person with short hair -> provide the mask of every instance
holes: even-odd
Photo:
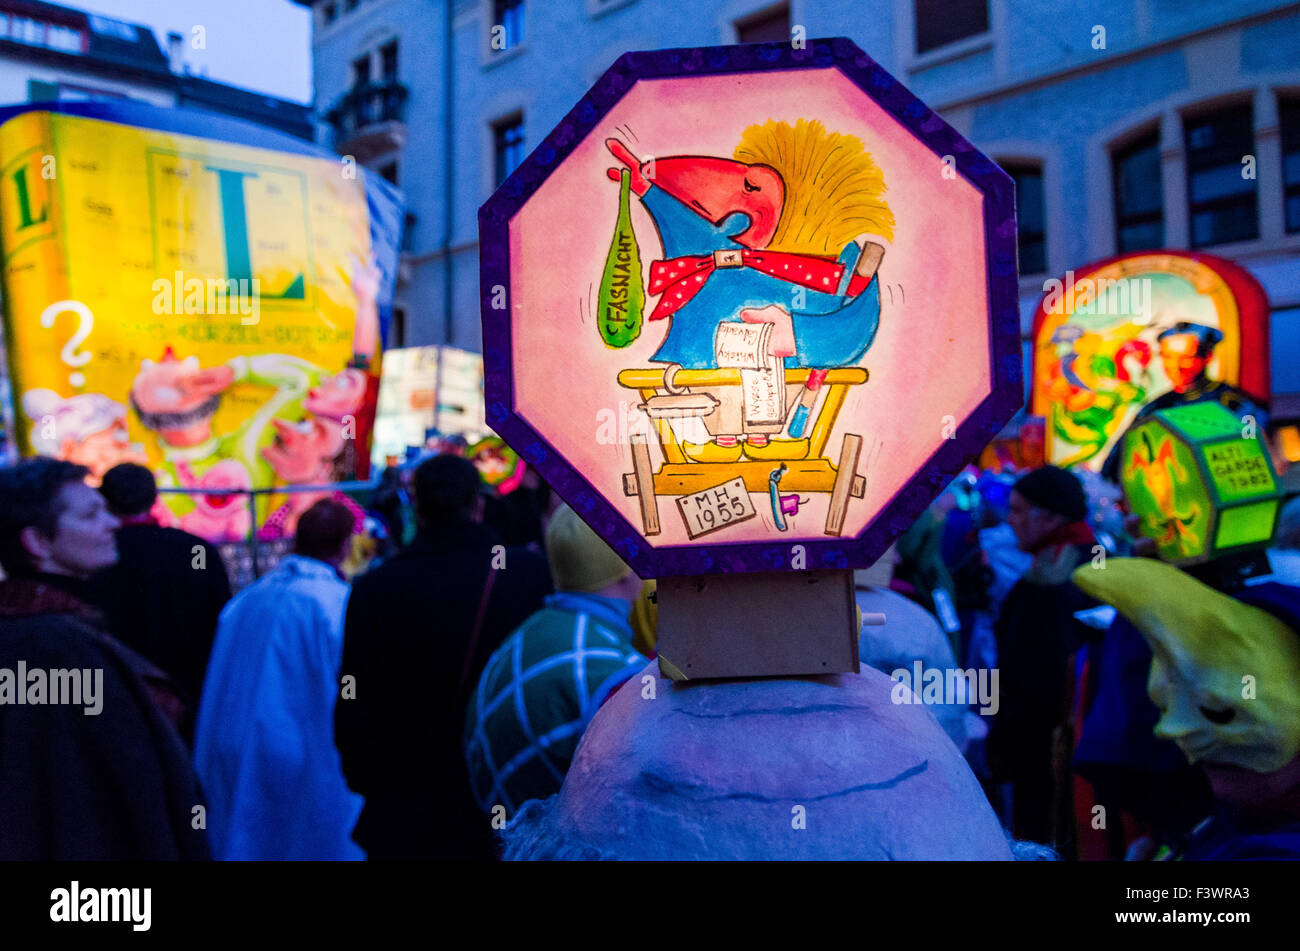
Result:
[[[191,823],[203,799],[186,751],[175,729],[182,706],[164,673],[107,634],[87,591],[89,577],[118,560],[115,534],[118,524],[101,495],[85,483],[90,470],[65,461],[37,457],[0,470],[0,564],[8,577],[0,585],[0,860],[169,860],[210,858],[204,831]]]
[[[1017,838],[1064,847],[1073,827],[1066,827],[1070,810],[1053,796],[1064,796],[1066,773],[1054,772],[1053,750],[1068,761],[1067,738],[1062,731],[1068,718],[1071,678],[1070,660],[1087,635],[1073,614],[1093,604],[1070,580],[1073,571],[1093,558],[1096,539],[1088,523],[1087,497],[1077,476],[1051,465],[1030,471],[1016,482],[1010,497],[1008,522],[1022,550],[1034,556],[1029,568],[1005,597],[995,625],[1001,701],[986,741],[986,755],[994,780],[1012,784],[1012,831]]]
[[[552,589],[545,558],[533,551],[506,547],[495,533],[481,524],[480,476],[472,461],[445,453],[422,462],[414,472],[413,486],[420,529],[410,546],[355,581],[346,614],[342,675],[353,678],[355,694],[340,694],[335,710],[336,737],[349,787],[365,797],[365,806],[353,836],[371,859],[492,859],[495,849],[490,821],[481,815],[472,796],[461,745],[465,703],[490,655],[542,602]]]
[[[465,754],[475,800],[485,813],[503,805],[509,817],[528,799],[543,799],[558,792],[585,727],[605,700],[648,660],[634,649],[630,612],[641,593],[642,581],[568,506],[562,506],[546,527],[546,549],[557,591],[490,657],[467,708],[464,731]]]
[[[333,704],[338,693],[345,604],[349,590],[339,571],[354,529],[354,516],[348,507],[329,499],[317,502],[299,517],[293,550],[269,573],[237,595],[222,613],[202,696],[195,741],[195,763],[209,796],[208,829],[215,858],[222,860],[345,860],[365,857],[349,837],[361,808],[361,799],[347,788],[332,735]]]
[[[174,681],[186,707],[181,732],[187,742],[192,741],[194,719],[219,616],[232,595],[227,573],[218,549],[202,538],[177,528],[160,526],[151,514],[159,497],[154,475],[147,467],[125,462],[105,472],[99,491],[122,524],[116,533],[119,561],[94,575],[92,586],[96,602],[105,612],[110,630],[118,639],[162,668]]]

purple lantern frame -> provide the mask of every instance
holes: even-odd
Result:
[[[1012,179],[847,38],[809,40],[801,50],[786,42],[632,52],[622,55],[479,210],[480,278],[486,421],[642,577],[790,570],[792,543],[805,548],[805,571],[869,567],[993,438],[1023,404],[1023,370],[1020,346],[1014,189]],[[638,80],[832,67],[838,70],[938,157],[953,156],[956,171],[982,193],[990,335],[990,390],[975,410],[889,501],[857,537],[655,547],[515,409],[509,298],[510,278],[509,221]],[[506,307],[494,306],[494,287],[506,287]]]

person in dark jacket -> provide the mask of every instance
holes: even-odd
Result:
[[[503,496],[492,494],[485,497],[483,522],[500,536],[504,544],[512,546],[527,547],[537,551],[544,551],[545,544],[543,523],[551,506],[551,490],[532,468],[526,468],[520,483],[513,491]]]
[[[187,752],[174,729],[181,706],[164,673],[104,632],[102,615],[88,602],[87,578],[117,560],[114,532],[118,525],[99,494],[85,484],[86,467],[40,457],[0,471],[0,561],[7,578],[0,586],[0,860],[167,860],[211,858],[201,822],[194,823],[204,803]]]
[[[410,547],[355,581],[346,609],[340,695],[335,708],[336,741],[349,787],[366,798],[353,838],[372,859],[489,859],[495,854],[491,825],[474,803],[460,743],[465,703],[490,655],[541,603],[553,590],[545,558],[538,553],[505,547],[480,521],[480,476],[472,463],[456,455],[439,455],[422,463],[415,471],[413,485],[420,528]]]
[[[567,506],[562,506],[546,527],[547,556],[557,591],[491,657],[467,706],[465,724],[465,757],[475,798],[486,815],[499,806],[512,818],[525,800],[557,794],[583,732],[599,707],[634,674],[644,668],[647,658],[634,649],[630,609],[641,593],[642,582],[604,541]],[[521,698],[519,703],[506,702],[506,697]]]
[[[986,742],[986,756],[995,781],[1012,783],[1012,831],[1016,838],[1061,845],[1069,809],[1054,799],[1067,789],[1068,737],[1065,733],[1070,693],[1070,661],[1086,634],[1073,614],[1094,604],[1071,582],[1071,574],[1094,557],[1095,538],[1087,522],[1087,501],[1081,483],[1072,473],[1047,465],[1020,478],[1011,492],[1009,522],[1021,549],[1035,556],[1030,568],[1005,597],[995,628],[1000,685],[1000,705]]]
[[[117,533],[118,561],[92,578],[95,601],[105,612],[109,629],[117,639],[161,668],[174,682],[186,707],[181,730],[184,740],[191,743],[200,694],[220,612],[232,596],[229,583],[218,549],[201,538],[176,528],[160,526],[149,514],[158,496],[153,474],[144,466],[124,462],[105,473],[100,488],[110,510],[122,523]]]

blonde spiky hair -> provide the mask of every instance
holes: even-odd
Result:
[[[746,128],[734,153],[735,160],[770,166],[782,176],[785,190],[784,203],[778,227],[769,246],[770,250],[833,256],[862,233],[874,233],[892,241],[896,221],[883,196],[887,189],[882,173],[860,139],[850,135],[826,131],[821,121],[800,119],[793,125],[773,120]]]

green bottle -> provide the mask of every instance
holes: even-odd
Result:
[[[612,241],[605,264],[597,302],[597,320],[602,338],[608,347],[625,348],[636,340],[641,330],[645,296],[642,281],[642,269],[637,239],[630,220],[630,171],[626,169],[621,172],[619,212]]]

